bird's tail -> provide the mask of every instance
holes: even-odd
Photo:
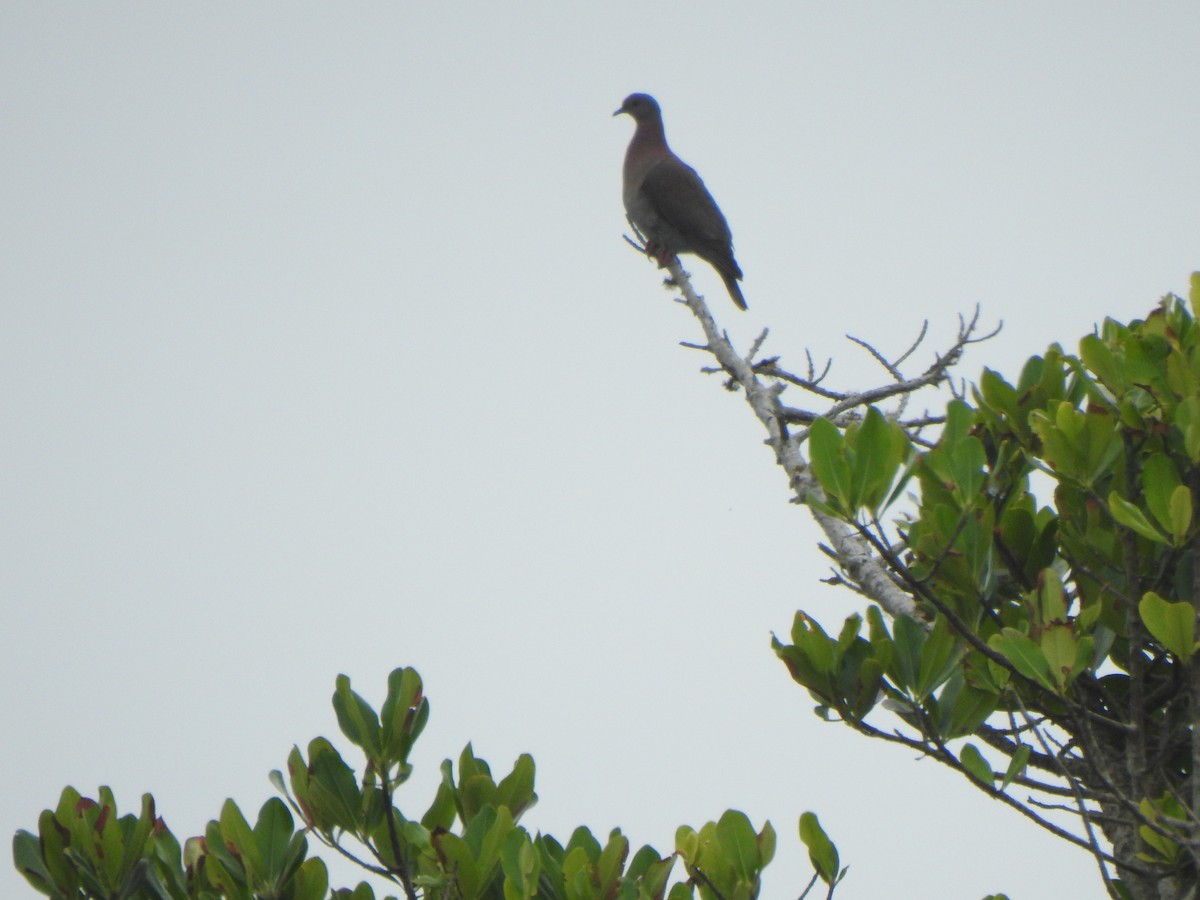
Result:
[[[728,292],[732,300],[739,309],[744,310],[748,308],[737,279],[734,275],[722,272],[721,274]]]

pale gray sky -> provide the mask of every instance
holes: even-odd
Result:
[[[819,582],[828,568],[741,400],[698,372],[697,327],[659,286],[659,275],[621,241],[620,160],[633,124],[609,115],[632,90],[658,96],[673,147],[702,173],[732,224],[750,312],[736,313],[707,266],[689,265],[739,342],[770,326],[772,354],[834,356],[839,384],[862,387],[880,378],[841,337],[849,331],[896,352],[930,319],[933,353],[976,302],[1005,332],[972,352],[959,374],[974,378],[984,364],[1010,374],[1054,339],[1070,346],[1100,318],[1141,316],[1200,265],[1200,8],[1193,3],[622,3],[92,4],[10,0],[0,6],[0,609],[1,831],[32,827],[63,786],[112,785],[125,809],[150,790],[177,836],[197,834],[230,795],[252,816],[292,744],[337,731],[328,699],[338,671],[375,702],[391,667],[412,664],[424,675],[434,711],[401,806],[412,815],[429,802],[438,762],[467,743],[502,770],[523,750],[536,756],[541,799],[524,824],[564,837],[578,823],[670,850],[676,824],[699,825],[731,806],[776,824],[781,846],[763,896],[796,897],[809,872],[794,826],[801,811],[816,810],[853,869],[837,897],[1095,897],[1093,864],[935,765],[820,722],[767,645],[801,606],[835,629],[857,603]],[[0,896],[33,896],[5,861]]]

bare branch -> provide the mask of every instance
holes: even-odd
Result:
[[[672,279],[682,293],[685,303],[699,322],[706,338],[707,346],[723,370],[744,390],[747,402],[767,432],[767,442],[775,452],[777,462],[785,472],[798,502],[821,498],[820,489],[799,449],[801,442],[787,434],[778,397],[780,386],[778,382],[764,383],[754,371],[754,366],[734,349],[726,334],[719,331],[705,302],[693,289],[686,273],[677,259],[668,264]],[[847,524],[823,511],[815,505],[809,505],[810,512],[834,549],[842,569],[864,595],[876,602],[892,616],[906,616],[920,621],[924,618],[915,601],[895,584],[883,562]]]

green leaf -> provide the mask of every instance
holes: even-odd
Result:
[[[108,887],[115,888],[120,884],[121,876],[120,868],[123,855],[123,837],[118,818],[117,806],[110,788],[102,786],[99,792],[100,813],[93,826],[100,837],[98,858],[94,860],[102,881]]]
[[[817,674],[828,676],[836,672],[839,658],[838,643],[827,635],[816,621],[801,611],[797,611],[793,624],[791,635],[794,647],[804,658],[806,662]]]
[[[313,858],[305,861],[300,867],[293,882],[293,891],[292,900],[323,900],[328,894],[328,873],[324,862],[318,858]]]
[[[248,897],[250,876],[241,853],[235,845],[226,841],[220,821],[209,821],[203,839],[198,839],[195,843],[189,841],[192,856],[197,860],[203,859],[206,876],[213,884],[239,900]]]
[[[1029,421],[1042,443],[1041,455],[1059,476],[1082,481],[1086,478],[1082,456],[1077,441],[1082,425],[1083,415],[1069,403],[1063,401],[1051,404],[1047,410],[1036,410],[1030,414]]]
[[[260,874],[262,881],[269,883],[281,883],[290,873],[293,861],[289,852],[292,840],[294,822],[285,804],[279,798],[271,797],[261,808],[257,822],[254,828],[254,837],[262,867]]]
[[[666,890],[666,886],[669,881],[675,858],[674,854],[665,858],[657,859],[650,864],[638,877],[641,889],[638,894],[638,898],[661,898]],[[631,874],[639,869],[636,856],[635,861],[629,866]],[[657,853],[646,847],[643,851],[650,850],[657,858]]]
[[[853,513],[853,508],[850,503],[852,494],[850,466],[847,460],[842,435],[836,425],[824,418],[818,418],[812,424],[809,434],[809,447],[813,471],[827,498],[843,511]]]
[[[64,802],[70,799],[68,793],[73,794],[76,801],[80,798],[70,787],[64,789],[57,813],[45,810],[39,815],[38,826],[41,859],[52,881],[65,896],[72,896],[79,886],[79,878],[77,869],[67,857],[65,852],[71,841],[71,834],[63,817],[75,817],[74,805],[68,805],[64,812]],[[70,822],[72,818],[66,818],[66,822]]]
[[[871,657],[864,660],[858,670],[852,689],[850,714],[855,718],[861,719],[873,709],[879,698],[880,689],[886,667],[886,661]]]
[[[688,826],[678,826],[675,835],[675,852],[686,860],[694,858],[698,849],[699,835],[695,830]]]
[[[406,667],[393,670],[388,676],[388,694],[381,708],[379,717],[384,754],[389,762],[405,763],[414,742],[428,721],[429,703],[423,696],[422,682],[416,670]],[[401,771],[401,781],[405,773]]]
[[[776,833],[771,823],[767,820],[757,838],[758,850],[758,867],[760,871],[772,861],[775,855],[777,838]]]
[[[1149,455],[1142,463],[1141,482],[1143,494],[1147,507],[1160,526],[1169,530],[1171,526],[1170,501],[1173,492],[1181,483],[1178,471],[1173,461],[1166,454],[1160,452]]]
[[[464,778],[460,775],[459,793],[461,802],[464,821],[469,824],[483,809],[495,807],[498,801],[497,794],[497,788],[489,775],[480,773]]]
[[[1110,511],[1115,521],[1142,536],[1158,543],[1169,544],[1168,540],[1153,526],[1137,506],[1122,498],[1113,490],[1108,499]]]
[[[895,479],[890,491],[877,508],[872,509],[873,514],[877,515],[886,509],[890,508],[904,493],[909,483],[917,471],[919,460],[906,434],[895,425],[897,432],[896,440],[899,445],[899,454],[903,467],[899,474]]]
[[[460,782],[477,775],[487,776],[490,780],[491,774],[490,768],[485,760],[475,756],[472,745],[469,741],[460,754],[459,761],[459,772]]]
[[[1139,838],[1155,852],[1150,854],[1138,853],[1140,858],[1156,862],[1164,861],[1168,864],[1174,864],[1181,854],[1183,847],[1146,825],[1140,825],[1139,830]],[[1186,812],[1179,808],[1177,803],[1154,802],[1144,798],[1139,805],[1139,810],[1144,818],[1162,825],[1161,818],[1163,811],[1177,819],[1185,816]]]
[[[16,869],[25,877],[29,884],[41,893],[53,896],[52,879],[42,860],[40,843],[37,837],[25,830],[18,830],[13,839],[13,862]]]
[[[226,843],[232,845],[233,849],[240,858],[247,871],[248,878],[262,877],[264,870],[264,864],[254,834],[247,821],[236,804],[232,799],[227,799],[222,807],[219,822],[220,835]]]
[[[1077,649],[1073,630],[1070,625],[1063,624],[1048,626],[1043,630],[1040,641],[1040,647],[1045,658],[1051,674],[1060,690],[1070,681],[1077,659]]]
[[[381,731],[378,717],[372,707],[360,696],[350,688],[350,679],[341,673],[337,678],[333,704],[340,728],[348,739],[362,749],[369,759],[379,761],[382,754]]]
[[[920,649],[918,673],[914,690],[917,700],[921,701],[946,680],[956,668],[959,656],[957,639],[952,635],[944,617],[939,616]]]
[[[449,832],[434,832],[431,837],[442,866],[445,871],[454,873],[455,884],[459,895],[466,900],[474,900],[482,894],[483,875],[470,846],[463,838]]]
[[[1170,603],[1153,592],[1147,592],[1139,604],[1139,615],[1152,636],[1169,651],[1182,661],[1187,661],[1195,650],[1195,627],[1196,611],[1189,602]]]
[[[891,636],[888,630],[886,622],[879,607],[871,604],[867,609],[868,635],[872,645],[877,645],[881,642],[891,643]]]
[[[1050,690],[1057,691],[1058,687],[1051,675],[1048,661],[1040,648],[1030,638],[1013,628],[1007,627],[999,633],[994,635],[989,639],[988,644],[1006,658],[1023,677],[1035,681]]]
[[[1181,401],[1175,408],[1174,425],[1183,435],[1185,451],[1193,464],[1200,462],[1200,398],[1190,397]]]
[[[962,689],[952,707],[948,728],[944,738],[950,739],[974,734],[979,727],[996,710],[999,698],[996,693],[967,685]]]
[[[269,782],[282,794],[286,797],[290,797],[290,793],[287,786],[283,773],[278,769],[274,769],[269,772],[268,777]]]
[[[975,393],[980,412],[986,420],[994,422],[1003,422],[1005,428],[1011,428],[1021,439],[1027,439],[1030,433],[1027,414],[1022,414],[1018,397],[1027,395],[1027,389],[1017,390],[995,371],[985,368],[980,377]]]
[[[951,437],[950,443],[940,444],[938,449],[948,454],[951,480],[959,500],[965,508],[975,500],[984,483],[983,468],[987,459],[983,446],[977,438],[968,433],[974,422],[974,411],[964,402],[955,399],[947,406],[947,420],[943,433],[943,441],[948,433]]]
[[[1075,622],[1077,628],[1083,633],[1088,633],[1095,627],[1103,610],[1103,604],[1099,599],[1088,601],[1084,601],[1076,617]]]
[[[523,828],[512,832],[501,847],[501,867],[504,874],[504,900],[531,900],[538,892],[538,882],[541,871],[540,857]]]
[[[1193,504],[1190,490],[1185,485],[1180,485],[1172,492],[1169,504],[1169,526],[1176,547],[1184,544],[1191,526],[1193,515]]]
[[[1000,789],[1005,790],[1011,785],[1016,778],[1020,777],[1027,765],[1031,755],[1031,746],[1022,743],[1013,754],[1002,781]]]
[[[628,839],[622,835],[619,829],[614,829],[610,834],[609,839],[596,863],[596,875],[602,892],[606,895],[612,890],[619,879],[628,855],[629,845]]]
[[[537,802],[537,796],[534,792],[535,768],[533,757],[526,753],[518,757],[512,772],[498,783],[496,796],[498,803],[508,808],[515,819]]]
[[[893,625],[894,631],[893,641],[896,651],[893,657],[893,667],[890,673],[900,688],[915,694],[920,668],[921,649],[926,639],[926,633],[920,624],[906,616],[896,618]]]
[[[874,513],[879,510],[902,462],[908,441],[900,430],[873,406],[868,408],[863,421],[854,434],[852,478],[855,507],[865,506]]]
[[[134,872],[146,854],[146,848],[157,819],[152,795],[145,793],[142,798],[141,811],[136,821],[127,815],[124,820],[124,824],[130,827],[125,828],[124,852],[121,864],[121,871],[126,882],[135,877]]]
[[[963,748],[960,754],[960,762],[975,779],[990,787],[994,784],[995,775],[989,764],[973,744],[968,743]]]
[[[1040,621],[1046,624],[1056,622],[1065,621],[1067,616],[1067,606],[1064,589],[1060,573],[1052,567],[1047,567],[1039,573],[1038,599],[1039,603]]]
[[[757,836],[749,819],[744,813],[728,809],[718,821],[716,828],[716,836],[725,856],[732,865],[735,872],[741,879],[748,880],[756,876],[759,866]]]
[[[1096,660],[1096,645],[1093,636],[1088,635],[1076,640],[1076,659],[1072,667],[1072,678],[1084,671],[1091,671],[1099,664]]]
[[[1124,343],[1125,369],[1129,379],[1132,383],[1144,386],[1156,394],[1165,393],[1164,360],[1168,348],[1165,341],[1160,338],[1150,335],[1139,337],[1131,335]]]
[[[1087,367],[1096,375],[1097,379],[1111,389],[1123,391],[1127,385],[1122,369],[1108,344],[1096,334],[1083,337],[1080,342],[1080,356]]]
[[[426,813],[421,819],[421,824],[426,828],[432,831],[436,828],[447,830],[452,826],[457,814],[454,789],[443,780],[438,786],[434,800]]]
[[[472,823],[478,831],[482,839],[479,844],[479,858],[481,862],[486,862],[489,866],[498,865],[500,848],[516,826],[511,814],[505,806],[497,809],[483,810]],[[482,820],[486,823],[486,830],[478,823]]]
[[[861,630],[862,619],[856,612],[845,619],[837,641],[838,649],[839,654],[843,654],[853,646]]]
[[[309,795],[308,802],[318,828],[326,830],[333,826],[342,828],[355,835],[363,831],[364,824],[362,797],[354,771],[344,762],[336,751],[326,743],[315,755],[310,748],[310,762],[311,776],[308,783]]]
[[[817,816],[811,812],[804,812],[799,819],[799,833],[802,841],[808,849],[810,861],[819,876],[826,884],[833,885],[838,878],[839,870],[839,857],[836,847],[821,827]]]

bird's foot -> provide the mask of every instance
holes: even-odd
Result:
[[[659,268],[665,268],[676,259],[676,254],[672,252],[657,242],[647,241],[645,249],[646,253],[657,262]]]

